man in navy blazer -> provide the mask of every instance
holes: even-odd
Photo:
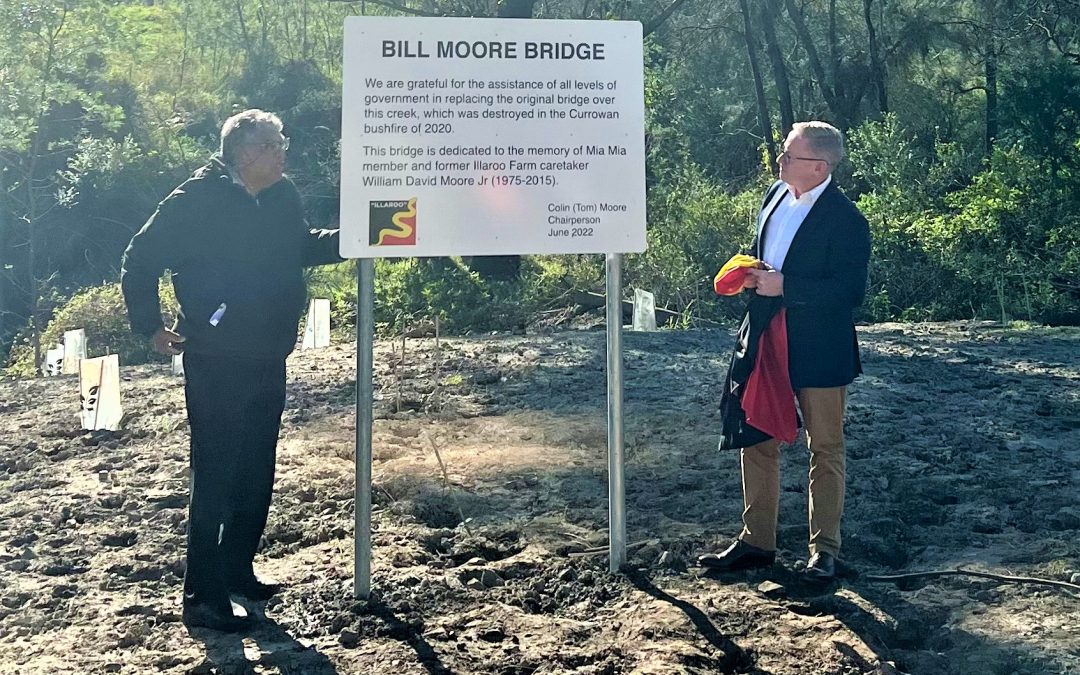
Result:
[[[867,220],[836,186],[831,173],[843,156],[843,136],[838,129],[821,121],[795,124],[778,159],[781,177],[766,193],[757,221],[757,234],[752,245],[753,255],[767,264],[768,269],[751,271],[744,286],[762,296],[779,298],[786,311],[789,372],[807,433],[810,456],[809,487],[809,560],[805,574],[816,581],[830,581],[835,575],[835,561],[841,546],[840,526],[845,491],[845,459],[843,421],[847,387],[862,370],[852,314],[864,299],[871,244]],[[699,564],[722,571],[768,566],[774,564],[780,487],[780,441],[771,438],[741,450],[744,505],[742,534],[723,553],[700,556]]]

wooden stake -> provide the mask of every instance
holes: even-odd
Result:
[[[434,409],[441,412],[440,389],[441,367],[440,327],[440,320],[437,313],[434,318],[435,334],[435,355],[436,359],[434,385],[433,397],[434,403]]]
[[[403,371],[405,366],[406,350],[406,340],[407,326],[403,317],[402,321],[401,356],[399,363],[397,375],[397,384],[396,407],[397,412],[401,412],[403,404],[403,382],[404,376]]]

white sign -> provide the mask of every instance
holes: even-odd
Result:
[[[171,357],[171,371],[173,375],[179,377],[184,375],[183,355],[182,353],[176,354]]]
[[[302,349],[312,349],[328,347],[330,343],[330,300],[317,298],[310,301],[306,322]]]
[[[341,254],[353,258],[463,255],[638,252],[645,250],[644,109],[642,28],[639,22],[437,18],[347,17],[345,23],[341,189]]]
[[[86,358],[86,338],[84,328],[71,331],[64,332],[64,341],[63,374],[77,374],[79,371],[79,361]]]
[[[91,359],[80,360],[80,394],[82,427],[87,430],[118,430],[123,417],[121,402],[118,355],[112,355]]]

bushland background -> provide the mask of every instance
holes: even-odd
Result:
[[[668,673],[1034,675],[1077,672],[1080,662],[1080,516],[1075,487],[1080,481],[1080,241],[1077,164],[1080,135],[1080,7],[1072,0],[511,0],[501,3],[461,0],[70,0],[0,0],[0,365],[0,437],[0,673],[502,673]],[[121,251],[161,198],[212,152],[221,120],[254,105],[281,113],[292,141],[288,162],[315,226],[333,226],[337,220],[342,18],[362,12],[642,20],[646,35],[649,251],[626,259],[626,286],[652,290],[677,330],[629,333],[625,338],[628,574],[606,574],[606,450],[603,332],[545,328],[597,326],[603,317],[578,315],[586,292],[604,288],[600,256],[378,262],[377,285],[374,588],[370,603],[352,600],[355,366],[350,336],[356,309],[353,263],[313,271],[310,292],[331,299],[338,345],[291,356],[275,498],[257,567],[288,586],[251,636],[185,635],[178,624],[186,519],[189,439],[180,380],[131,336],[116,283]],[[860,575],[828,589],[808,588],[796,574],[805,553],[805,448],[785,449],[779,566],[717,580],[691,567],[697,554],[722,547],[740,528],[738,457],[716,451],[716,400],[741,300],[713,298],[709,281],[724,259],[750,242],[753,216],[781,138],[795,119],[826,118],[846,131],[851,155],[836,177],[872,223],[875,249],[860,331],[866,374],[854,383],[848,411],[849,469],[844,558]],[[71,328],[86,328],[90,354],[121,353],[126,421],[118,432],[83,432],[72,413],[79,407],[75,377],[31,378],[36,354]],[[866,576],[959,567],[1042,578],[1058,587],[946,576],[882,584]],[[401,337],[438,316],[443,336]]]
[[[642,20],[646,34],[648,252],[626,260],[626,286],[647,289],[685,325],[732,319],[742,303],[711,297],[709,280],[723,261],[750,240],[752,216],[774,168],[772,158],[793,121],[822,118],[845,130],[850,160],[838,169],[838,180],[871,221],[874,246],[869,292],[859,318],[865,322],[976,319],[1076,325],[1080,320],[1080,156],[1080,6],[1063,0],[302,0],[29,0],[0,3],[0,360],[11,374],[25,374],[66,328],[87,328],[91,356],[110,350],[130,364],[151,358],[144,344],[128,333],[116,284],[122,250],[164,195],[212,153],[221,120],[237,110],[255,106],[279,112],[292,140],[288,169],[304,195],[313,226],[333,226],[337,221],[342,25],[347,14],[389,14]],[[378,263],[376,309],[381,328],[392,332],[419,316],[438,316],[449,334],[506,329],[566,316],[579,292],[602,288],[601,257],[561,256],[510,261],[428,260]],[[347,263],[312,273],[312,293],[331,298],[336,330],[351,331],[355,310],[353,265]]]

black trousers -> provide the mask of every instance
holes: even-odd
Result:
[[[285,398],[285,359],[247,359],[186,353],[184,359],[186,401],[191,433],[191,479],[186,573],[184,580],[185,603],[199,602],[227,608],[229,587],[253,575],[252,562],[265,526],[273,488],[277,441]]]

